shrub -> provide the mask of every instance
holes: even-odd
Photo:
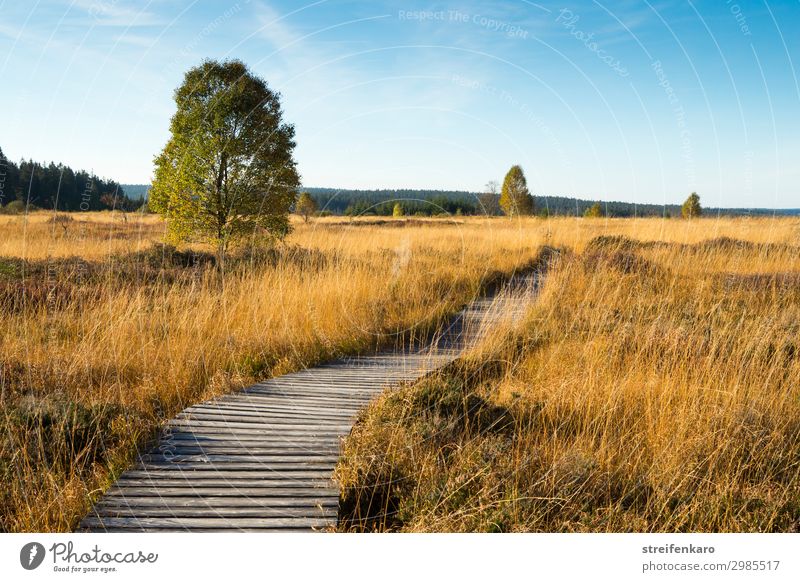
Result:
[[[20,200],[13,200],[8,203],[4,206],[2,208],[3,213],[8,214],[14,214],[12,215],[22,214],[26,212],[26,205],[24,201]],[[29,211],[34,209],[33,205],[28,206]]]

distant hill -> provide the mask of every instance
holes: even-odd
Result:
[[[404,189],[390,190],[356,190],[314,187],[303,188],[317,200],[320,210],[336,214],[390,214],[396,200],[412,200],[416,202],[401,202],[407,214],[418,212],[428,214],[443,211],[454,213],[460,209],[463,214],[498,214],[497,197],[493,200],[485,194],[465,191],[423,190]],[[552,216],[582,216],[586,210],[598,201],[609,216],[623,217],[644,216],[680,216],[681,204],[660,205],[656,204],[640,204],[625,202],[609,202],[558,196],[535,196],[536,214],[546,213]],[[800,215],[800,209],[769,209],[705,208],[706,214],[717,214],[733,216]]]
[[[147,199],[148,193],[150,188],[150,184],[121,184],[122,187],[128,196],[134,199],[141,199],[139,198]]]
[[[466,191],[419,189],[386,189],[364,190],[317,187],[307,187],[302,190],[309,192],[316,201],[320,210],[336,215],[388,215],[392,213],[395,201],[400,200],[406,214],[435,214],[443,212],[454,214],[459,211],[463,214],[498,214],[497,199],[491,200],[485,194]],[[665,205],[599,201],[604,210],[608,215],[619,217],[646,216],[680,216],[680,204]],[[557,196],[536,196],[536,213],[546,211],[549,215],[580,216],[597,201]],[[706,214],[718,214],[732,216],[800,215],[800,209],[769,209],[705,208]],[[147,198],[150,184],[122,184],[126,195],[134,199]]]

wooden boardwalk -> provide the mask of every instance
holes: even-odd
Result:
[[[154,449],[139,455],[137,465],[125,472],[81,522],[79,531],[304,531],[329,529],[337,523],[339,490],[331,475],[338,460],[340,440],[349,434],[358,411],[386,388],[415,379],[454,360],[504,319],[518,320],[534,295],[539,277],[534,274],[517,277],[494,297],[475,300],[454,319],[441,335],[423,350],[389,352],[346,359],[264,381],[244,390],[188,407],[167,423]]]

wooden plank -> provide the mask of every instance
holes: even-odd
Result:
[[[315,441],[303,442],[268,440],[239,441],[231,437],[228,441],[217,441],[213,443],[195,441],[191,439],[176,439],[169,441],[165,441],[156,448],[140,451],[138,455],[155,455],[172,456],[184,454],[180,451],[192,451],[187,454],[207,454],[211,455],[222,454],[240,454],[255,453],[260,457],[266,456],[283,457],[327,457],[338,458],[339,448],[335,442],[320,443]],[[267,442],[268,446],[262,446],[263,442]]]
[[[80,526],[78,531],[93,532],[99,532],[112,534],[119,533],[212,533],[219,533],[220,530],[213,528],[192,527],[189,531],[185,528],[169,527],[144,527],[140,526],[120,527],[88,527]],[[302,527],[262,528],[255,529],[247,528],[239,528],[236,533],[307,533],[313,531],[328,531],[335,525],[335,521],[332,525],[326,528],[306,528]]]
[[[87,517],[84,521],[85,526],[90,528],[115,527],[179,527],[188,529],[201,528],[226,529],[238,529],[242,528],[255,529],[274,529],[324,527],[336,522],[330,518],[224,518],[202,517],[187,517],[171,518],[167,517],[153,518],[144,517],[124,518],[117,518],[105,517],[101,519],[96,517]]]
[[[334,496],[321,497],[281,497],[277,496],[267,497],[262,496],[256,497],[243,496],[239,497],[211,497],[207,498],[174,496],[166,497],[142,496],[113,496],[100,502],[94,507],[155,507],[188,508],[204,507],[211,508],[236,508],[295,507],[338,507],[338,497]]]
[[[326,385],[305,383],[304,385],[296,384],[292,386],[272,387],[269,389],[251,389],[247,394],[258,394],[279,395],[290,399],[306,397],[319,397],[346,401],[357,401],[372,398],[374,394],[390,387],[391,386],[378,386],[373,389],[362,389],[356,390],[339,387],[332,385]]]
[[[377,390],[373,392],[354,394],[345,394],[340,391],[328,390],[316,390],[308,388],[296,388],[291,390],[283,390],[273,389],[268,391],[255,389],[249,391],[245,394],[252,395],[278,396],[287,401],[293,401],[299,404],[312,403],[334,407],[338,408],[342,405],[362,404],[371,400],[376,394],[381,392],[381,390]]]
[[[349,429],[345,431],[324,431],[316,429],[284,431],[272,428],[249,427],[245,425],[209,426],[201,426],[193,427],[190,423],[182,426],[176,425],[172,428],[189,429],[196,434],[226,439],[230,442],[236,442],[239,438],[244,439],[249,436],[254,440],[259,440],[255,437],[269,438],[279,442],[308,442],[315,441],[332,443],[349,434]]]
[[[297,423],[290,425],[282,425],[272,422],[270,418],[260,421],[256,419],[239,420],[200,418],[181,418],[176,420],[182,423],[169,424],[166,426],[182,429],[181,435],[189,434],[185,429],[194,427],[198,429],[213,428],[221,428],[237,430],[266,430],[275,434],[277,438],[284,437],[281,442],[288,444],[292,443],[294,437],[303,436],[309,436],[310,438],[326,436],[329,438],[334,435],[340,435],[350,431],[349,425],[333,424],[326,424],[322,425]],[[227,438],[224,442],[236,444],[236,438]],[[172,441],[167,433],[165,441]],[[336,443],[332,439],[330,443]]]
[[[307,406],[286,406],[263,404],[246,404],[234,402],[222,402],[212,405],[199,405],[185,409],[187,412],[200,411],[211,411],[237,413],[264,414],[272,416],[283,415],[299,415],[310,418],[339,419],[349,420],[354,415],[349,411],[343,411],[331,408],[326,409],[322,408],[315,408]]]
[[[305,470],[316,467],[314,464],[297,464],[291,465],[275,464],[271,464],[260,462],[238,462],[220,463],[214,464],[206,462],[190,462],[176,463],[165,461],[149,461],[146,463],[141,463],[135,466],[139,470],[145,470],[170,468],[180,471],[185,471],[197,469],[210,470],[224,470],[243,471],[252,470],[257,471],[274,470],[278,472],[297,470]]]
[[[162,449],[140,454],[140,458],[144,463],[148,459],[161,458],[168,460],[182,459],[190,457],[202,457],[202,462],[211,462],[235,460],[231,457],[245,457],[247,461],[254,460],[265,461],[271,464],[273,457],[285,457],[295,459],[300,458],[323,461],[332,457],[338,460],[338,450],[322,450],[309,448],[303,449],[277,449],[259,450],[246,447],[232,447],[212,449],[204,448],[176,447],[171,449]],[[288,460],[283,463],[294,463],[295,461]]]
[[[334,455],[327,456],[323,455],[260,455],[256,453],[221,455],[223,454],[160,454],[143,454],[138,458],[144,463],[166,459],[171,463],[194,462],[260,462],[272,465],[286,464],[295,465],[335,465],[338,461],[338,456]]]
[[[288,415],[264,414],[230,411],[187,410],[178,414],[176,417],[189,420],[193,419],[200,420],[228,420],[247,423],[256,421],[289,426],[295,425],[300,426],[314,425],[325,426],[349,427],[350,425],[347,418],[331,418],[309,417],[299,414]]]
[[[328,436],[324,437],[314,436],[307,437],[296,436],[276,435],[267,441],[260,435],[248,435],[244,434],[226,435],[215,433],[181,433],[170,435],[150,450],[156,450],[186,445],[191,446],[219,445],[224,446],[258,446],[266,442],[271,446],[281,447],[287,449],[295,448],[310,449],[330,449],[337,452],[340,447],[341,436]]]
[[[118,481],[124,479],[174,479],[178,478],[197,479],[261,479],[266,480],[275,479],[287,482],[305,479],[329,479],[332,477],[327,470],[319,469],[309,469],[291,470],[287,469],[271,470],[244,470],[240,471],[230,470],[223,470],[206,466],[202,469],[184,470],[177,465],[167,469],[138,470],[134,469],[125,472]]]
[[[164,439],[147,452],[162,450],[174,450],[178,448],[191,448],[209,450],[224,448],[231,448],[238,449],[244,447],[252,449],[283,451],[314,451],[329,450],[331,454],[338,454],[339,448],[339,443],[335,438],[321,439],[312,437],[308,439],[278,438],[266,440],[262,439],[240,440],[236,437],[208,438],[193,436],[185,433],[181,433]]]
[[[338,490],[334,487],[306,487],[255,488],[249,487],[236,488],[226,487],[161,487],[155,488],[148,486],[143,487],[125,486],[115,484],[109,494],[121,497],[135,496],[137,497],[148,496],[161,498],[172,497],[240,497],[244,496],[256,498],[283,497],[320,497],[327,496],[338,497]]]
[[[274,392],[275,393],[259,392],[254,391],[252,392],[241,392],[225,400],[231,402],[241,402],[259,404],[273,404],[301,406],[340,410],[359,403],[343,398],[339,398],[334,395],[318,394],[311,396],[304,396],[294,395],[289,397],[285,394]]]
[[[298,406],[309,406],[321,408],[334,407],[338,410],[344,410],[359,409],[363,404],[362,399],[357,400],[340,398],[333,396],[314,396],[300,397],[294,396],[289,399],[286,395],[280,394],[261,394],[253,392],[246,395],[254,402],[263,404],[292,402]],[[253,399],[258,397],[258,400]]]
[[[296,479],[281,477],[270,479],[246,479],[189,477],[173,478],[159,477],[148,479],[137,479],[124,476],[114,484],[121,488],[134,487],[178,487],[187,486],[203,488],[210,487],[259,488],[296,488],[319,487],[330,487],[332,483],[329,475],[325,477]]]
[[[146,507],[122,507],[118,508],[104,507],[95,508],[94,515],[105,518],[124,517],[209,517],[232,518],[248,517],[259,518],[336,518],[338,514],[338,506],[333,504],[323,508],[311,507],[276,507],[244,508],[237,507],[229,508],[188,507],[178,508]]]
[[[184,412],[197,411],[207,411],[253,413],[262,413],[279,415],[284,414],[299,414],[306,417],[318,418],[339,418],[346,421],[351,418],[352,412],[348,410],[343,410],[338,406],[313,406],[309,403],[297,403],[287,402],[284,398],[271,402],[243,402],[232,400],[219,401],[212,404],[202,404],[187,408]]]

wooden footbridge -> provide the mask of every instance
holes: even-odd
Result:
[[[137,465],[123,473],[80,524],[80,531],[295,531],[328,530],[337,524],[339,490],[331,475],[338,460],[340,440],[349,434],[358,411],[384,390],[404,381],[412,381],[454,360],[505,319],[518,319],[534,296],[538,281],[536,273],[517,277],[492,297],[477,299],[467,306],[431,344],[422,349],[396,351],[346,359],[264,381],[243,390],[188,407],[168,422],[153,449],[139,455]]]

